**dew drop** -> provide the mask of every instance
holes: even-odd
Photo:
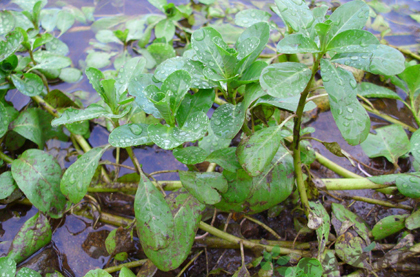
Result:
[[[353,78],[351,81],[350,79],[350,83],[349,81],[351,87],[354,89],[357,87],[357,83]]]
[[[205,35],[204,30],[202,29],[198,29],[200,30],[195,31],[193,35],[193,38],[197,41],[202,41],[204,39]]]
[[[129,128],[133,134],[138,135],[140,135],[142,132],[142,128],[139,126],[135,124],[133,124],[129,126]]]

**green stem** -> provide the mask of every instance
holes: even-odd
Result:
[[[378,199],[374,199],[366,197],[358,196],[354,196],[338,195],[341,197],[345,199],[351,199],[377,205],[380,205],[385,207],[401,209],[409,210],[409,211],[413,210],[413,207],[401,204],[394,204],[387,201],[380,200]]]
[[[316,152],[315,151],[316,160],[317,158],[318,162],[334,172],[343,177],[348,178],[356,178],[365,179],[365,178],[348,170],[333,162],[322,155]]]
[[[365,178],[346,178],[340,179],[336,178],[338,179],[318,179],[320,182],[320,187],[324,186],[325,189],[330,190],[350,190],[371,189],[377,189],[390,187],[392,185],[385,185],[377,184]]]
[[[304,107],[306,103],[306,99],[309,93],[310,87],[315,75],[318,70],[320,62],[321,54],[315,59],[312,69],[312,73],[311,78],[303,92],[302,92],[296,112],[296,116],[294,120],[293,137],[293,141],[292,145],[295,174],[298,189],[300,196],[301,201],[306,215],[308,216],[310,212],[310,208],[305,186],[303,178],[301,157],[300,144],[300,134],[302,118]]]
[[[142,171],[141,166],[138,161],[134,154],[134,153],[131,147],[126,147],[128,148],[125,148],[132,162],[136,169],[138,174],[140,174]]]
[[[373,109],[367,105],[362,103],[362,105],[367,111],[376,115],[392,123],[397,124],[408,130],[412,132],[415,132],[417,129],[402,122],[390,116],[379,111],[375,109]]]
[[[109,273],[113,273],[121,270],[123,267],[132,268],[143,266],[148,260],[149,259],[142,259],[144,260],[140,260],[126,263],[111,267],[109,267],[103,270]]]
[[[7,155],[0,151],[0,159],[4,160],[6,163],[11,164],[13,161],[13,159],[7,156]]]

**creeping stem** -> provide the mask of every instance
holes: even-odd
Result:
[[[322,54],[318,54],[314,62],[312,69],[312,73],[311,78],[303,92],[302,92],[296,112],[296,116],[294,120],[293,137],[293,141],[292,145],[294,164],[296,181],[302,204],[306,215],[309,216],[310,208],[306,192],[301,165],[300,138],[300,134],[302,118],[303,112],[307,97],[309,93],[310,87],[315,75],[318,70]]]

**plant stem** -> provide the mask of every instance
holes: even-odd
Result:
[[[11,164],[13,161],[13,159],[9,157],[1,151],[0,152],[0,159],[4,160],[5,162]]]
[[[228,241],[218,237],[207,237],[209,236],[195,240],[198,245],[204,245],[209,248],[216,248],[235,249],[239,249],[239,245],[235,242]],[[281,241],[265,240],[265,243],[270,246],[278,246],[286,248],[293,248],[293,241]],[[310,244],[312,243],[306,242],[296,242],[295,244],[295,248],[293,249],[302,250],[306,250],[310,249]],[[258,244],[260,243],[260,240],[248,240],[253,243]]]
[[[367,111],[376,115],[392,123],[397,124],[408,130],[412,132],[415,132],[417,129],[402,122],[390,116],[379,111],[375,109],[373,109],[367,105],[362,103],[362,105]]]
[[[343,177],[348,178],[354,178],[365,179],[365,178],[348,170],[333,162],[320,154],[316,152],[315,151],[316,160],[317,158],[318,162],[334,172]]]
[[[185,270],[189,268],[192,263],[205,251],[203,250],[200,251],[200,252],[195,255],[177,275],[176,277],[181,277],[185,271]]]
[[[301,94],[297,110],[296,111],[296,116],[294,120],[293,137],[293,141],[292,145],[295,174],[298,189],[300,196],[301,202],[303,206],[305,213],[308,216],[310,212],[310,208],[305,186],[303,178],[301,158],[300,145],[300,136],[301,124],[304,107],[306,103],[306,99],[309,93],[310,87],[316,73],[319,67],[320,59],[322,55],[318,55],[314,62],[312,69],[312,73],[311,78],[303,92]]]
[[[413,207],[401,204],[394,204],[387,201],[385,201],[377,199],[368,198],[368,197],[355,196],[339,194],[337,195],[345,199],[352,199],[358,201],[366,202],[367,203],[379,205],[391,208],[403,209],[411,211],[412,209],[413,211]]]
[[[149,259],[142,259],[144,260],[140,260],[126,263],[104,269],[103,270],[109,273],[113,273],[119,271],[124,267],[131,268],[139,267],[145,264],[148,260]]]
[[[245,215],[244,214],[244,218],[245,218],[259,225],[265,229],[269,232],[275,237],[280,240],[281,240],[281,237],[271,228],[265,224],[249,216]]]
[[[352,190],[367,189],[371,189],[386,188],[392,186],[390,185],[385,185],[377,184],[365,178],[345,178],[341,179],[319,179],[317,180],[322,182],[320,186],[322,190],[323,185],[325,185],[324,188],[328,190]]]
[[[134,153],[131,147],[126,147],[128,148],[125,148],[132,162],[135,167],[138,174],[140,174],[142,171],[141,166],[138,161],[134,154]]]
[[[222,231],[214,227],[213,227],[206,223],[201,221],[199,225],[199,228],[215,236],[231,242],[235,243],[239,246],[240,242],[242,242],[244,246],[245,247],[256,250],[259,249],[263,250],[264,249],[269,252],[273,251],[273,246],[260,244],[259,243],[255,243],[251,241],[243,239],[237,237]],[[297,254],[302,256],[306,256],[310,255],[309,251],[296,250],[285,248],[280,247],[280,254],[286,255],[292,253]]]
[[[217,165],[216,163],[210,163],[206,171],[207,172],[213,172],[215,169]]]

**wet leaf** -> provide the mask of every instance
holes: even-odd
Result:
[[[147,50],[156,62],[157,65],[170,58],[176,57],[176,53],[172,45],[171,45],[164,43],[154,43],[147,47]]]
[[[62,56],[66,56],[69,52],[69,48],[66,43],[65,43],[59,39],[55,38],[52,39],[52,40],[48,42],[45,46],[47,51],[53,54],[61,55]]]
[[[263,89],[270,95],[274,97],[282,98],[286,98],[299,95],[303,91],[307,85],[311,78],[311,71],[306,65],[298,63],[287,62],[270,65],[265,67],[261,74],[260,83]]]
[[[102,68],[106,67],[111,64],[110,58],[114,56],[115,54],[116,53],[111,53],[99,52],[93,51],[88,54],[86,58],[86,63],[87,67],[91,67],[99,69]]]
[[[126,115],[130,111],[130,107],[125,108],[119,115],[112,114],[106,109],[98,104],[91,104],[90,106],[82,110],[71,108],[66,109],[60,117],[52,120],[51,125],[53,126],[57,126],[85,120],[88,120],[100,117],[113,118],[120,118]]]
[[[56,26],[57,19],[58,13],[61,10],[59,9],[42,9],[40,15],[40,20],[41,26],[46,30],[44,31],[49,32],[53,31]]]
[[[249,137],[244,137],[241,141],[237,148],[236,154],[241,165],[244,170],[251,176],[257,176],[262,173],[265,168],[269,165],[281,144],[282,140],[282,136],[281,131],[283,124],[278,126],[269,127],[258,131]]]
[[[143,71],[146,64],[146,60],[142,57],[136,57],[128,60],[120,69],[117,76],[115,84],[115,88],[118,98],[119,99],[123,93],[127,90],[130,83],[132,79],[133,79],[137,76],[136,72],[141,72]]]
[[[173,229],[174,235],[167,248],[156,251],[154,251],[149,248],[144,248],[145,253],[150,260],[162,271],[168,271],[178,268],[185,260],[189,255],[199,223],[201,219],[201,212],[204,210],[205,206],[199,202],[191,195],[183,189],[182,191],[170,194],[166,200],[170,207],[175,224]]]
[[[75,204],[79,203],[87,193],[88,188],[98,166],[99,161],[103,154],[107,148],[98,147],[90,150],[84,154],[74,163],[66,170],[62,178],[60,183],[60,187],[62,192],[69,200]]]
[[[324,276],[333,277],[340,277],[340,271],[337,259],[333,250],[327,250],[323,253],[322,260],[322,265],[324,270],[323,272]]]
[[[172,20],[168,19],[164,19],[160,21],[159,21],[156,26],[155,29],[155,34],[156,38],[165,38],[167,42],[171,41],[172,40],[175,33],[175,26]]]
[[[42,277],[40,273],[36,272],[37,271],[24,267],[20,269],[16,276],[17,277]]]
[[[4,35],[9,33],[14,27],[15,23],[15,19],[13,15],[10,11],[4,10],[2,11],[0,11],[0,18],[2,19],[0,23],[0,35]]]
[[[155,251],[161,249],[167,248],[174,236],[174,219],[169,207],[162,194],[152,183],[151,181],[144,176],[141,176],[139,186],[135,198],[134,209],[135,211],[137,231],[140,237],[140,241],[144,251],[150,250]]]
[[[271,14],[262,10],[251,9],[247,9],[241,11],[235,15],[235,24],[242,27],[246,27],[246,28],[256,23],[263,22],[268,22],[271,16]]]
[[[183,70],[178,70],[169,75],[162,84],[161,91],[167,94],[170,92],[169,98],[170,100],[169,104],[173,115],[176,114],[184,98],[188,91],[191,86],[191,77],[189,73]]]
[[[11,172],[10,171],[6,171],[0,175],[0,200],[6,199],[8,197],[18,188],[15,181],[14,180]]]
[[[7,36],[5,41],[0,41],[0,62],[4,60],[15,52],[20,46],[24,39],[22,34],[20,30],[17,30],[13,31]],[[23,29],[22,32],[24,32]]]
[[[32,11],[32,8],[33,10],[35,4],[39,1],[41,1],[41,7],[45,6],[47,4],[47,0],[13,0],[12,2],[16,4],[21,8],[24,10],[28,11]]]
[[[47,272],[46,277],[63,277],[65,276],[60,273],[61,272],[56,271],[53,273],[48,273]]]
[[[402,73],[398,75],[402,80],[404,80],[408,87],[410,95],[413,99],[416,99],[420,93],[420,65],[413,65],[415,66],[410,66],[405,69]]]
[[[31,97],[39,95],[43,93],[45,89],[44,86],[42,79],[37,75],[32,73],[26,73],[22,75],[24,78],[22,79],[16,75],[15,74],[11,75],[13,83],[18,90],[23,94]]]
[[[316,230],[317,237],[318,241],[318,259],[321,259],[322,255],[324,252],[326,245],[328,242],[328,238],[330,231],[330,219],[329,215],[322,204],[321,203],[317,203],[310,201],[309,204],[313,212],[318,218],[322,219],[322,222],[320,226]]]
[[[51,121],[53,116],[41,109],[37,108],[30,108],[23,112],[18,115],[18,117],[12,124],[13,131],[30,140],[37,144],[40,148],[44,147],[46,141],[54,137],[57,137],[61,139],[66,139],[66,136],[62,132],[60,128],[51,127]]]
[[[61,193],[59,185],[61,176],[61,168],[52,156],[49,154],[40,150],[34,149],[28,149],[20,157],[12,162],[12,174],[18,186],[35,207],[36,207],[41,211],[47,213],[53,218],[57,218],[61,217],[66,201],[65,196]]]
[[[347,30],[340,33],[335,36],[328,44],[325,50],[340,53],[351,53],[355,52],[360,53],[370,53],[365,47],[379,45],[379,41],[376,36],[371,33],[367,31],[361,30],[357,30],[351,29],[353,30]]]
[[[32,67],[31,70],[36,69],[50,70],[61,69],[70,66],[72,62],[70,58],[61,55],[55,54],[45,51],[38,51],[34,53],[34,58],[37,63],[37,64]]]
[[[192,95],[190,94],[186,94],[179,108],[176,113],[176,119],[178,126],[182,128],[186,121],[190,121],[191,116],[192,116],[198,112],[202,112],[207,113],[212,106],[215,96],[214,90],[201,90],[196,93]]]
[[[420,172],[415,172],[413,173],[401,174],[397,174],[399,175],[396,180],[396,184],[399,191],[399,192],[408,197],[415,198],[419,198],[420,196]]]
[[[120,271],[119,277],[136,277],[136,276],[131,270],[126,267],[123,267]],[[144,266],[143,264],[142,269]]]
[[[269,105],[280,108],[281,109],[289,111],[294,112],[296,111],[299,103],[300,96],[298,95],[293,97],[283,98],[278,98],[267,95],[261,97],[256,101],[254,106],[261,105],[261,104],[265,105]],[[309,101],[309,102],[305,104],[304,111],[308,111],[312,110],[317,107],[316,106],[316,105],[313,101]]]
[[[60,30],[60,36],[64,33],[69,29],[71,28],[75,21],[74,15],[68,10],[63,9],[58,13],[57,18],[56,27],[57,25],[58,30]]]
[[[4,136],[8,130],[8,129],[10,122],[11,119],[7,111],[2,102],[0,102],[0,138]]]
[[[282,20],[293,29],[295,33],[301,33],[306,37],[310,37],[309,29],[314,22],[314,18],[312,13],[306,3],[302,0],[276,0],[275,2],[278,8],[281,15]]]
[[[2,274],[4,274],[4,277],[15,277],[16,269],[16,263],[14,260],[7,257],[1,257],[0,260],[0,267],[2,271]]]
[[[16,263],[20,263],[38,250],[46,245],[51,242],[52,234],[51,227],[46,217],[38,212],[38,213],[26,221],[20,229],[14,238],[8,252],[8,258],[13,259]]]
[[[236,148],[234,147],[231,147],[227,148],[216,150],[209,155],[207,156],[206,161],[217,164],[226,170],[233,172],[234,172],[238,169],[241,169],[241,166],[236,155]]]
[[[87,273],[84,277],[112,277],[112,275],[111,275],[107,272],[101,269],[94,269],[96,270],[92,270]]]
[[[352,29],[362,29],[365,25],[368,19],[369,15],[369,6],[365,2],[356,0],[344,4],[337,8],[329,18],[332,22],[331,26],[330,35],[331,38],[335,36],[344,31]]]
[[[411,147],[410,151],[413,156],[417,162],[420,162],[420,129],[413,133],[410,139],[410,143]]]
[[[342,235],[338,237],[335,244],[335,248],[337,256],[345,262],[355,267],[370,269],[371,267],[367,260],[369,256],[369,252],[364,252],[363,249],[367,247],[365,243],[359,236],[353,236],[351,232],[347,232]]]
[[[245,117],[245,113],[242,107],[243,104],[234,105],[227,103],[219,106],[213,114],[210,122],[212,130],[216,136],[226,139],[230,139],[234,138],[241,128],[243,124]]]
[[[291,34],[280,40],[280,41],[277,45],[277,52],[282,53],[288,54],[307,53],[319,53],[320,51],[316,43],[310,38],[306,37],[302,34]]]
[[[344,69],[334,67],[328,60],[322,59],[321,62],[321,73],[325,89],[327,91],[331,109],[334,119],[344,139],[351,145],[358,145],[366,139],[369,133],[370,127],[370,118],[366,111],[361,105],[357,99],[357,83],[352,74]]]
[[[342,233],[340,233],[340,228],[342,223],[346,222],[350,222],[355,230],[366,242],[370,244],[369,235],[369,229],[367,223],[357,215],[353,213],[346,208],[342,205],[341,204],[333,203],[332,206],[333,215],[341,222],[340,226],[337,226],[334,221],[332,224],[333,224],[337,234],[342,236]]]
[[[231,139],[220,138],[220,137],[215,135],[211,127],[209,125],[208,128],[208,135],[201,139],[198,144],[200,148],[206,150],[208,154],[209,154],[217,150],[222,149],[229,147],[230,143],[231,143]]]
[[[74,68],[63,68],[60,73],[59,78],[65,82],[70,83],[75,83],[79,81],[82,77],[83,73],[78,69]]]
[[[372,83],[366,82],[362,82],[358,84],[358,94],[359,94],[364,97],[369,98],[386,98],[393,99],[402,100],[400,96],[395,92],[389,89],[382,86],[379,86]]]
[[[179,173],[180,179],[184,188],[189,192],[199,201],[204,204],[212,205],[220,202],[221,198],[220,193],[225,193],[228,188],[228,184],[226,180],[222,174],[214,172],[200,172],[180,171]]]
[[[172,149],[182,144],[175,135],[175,129],[176,127],[165,126],[160,124],[151,124],[153,125],[149,125],[148,129],[147,129],[149,137],[155,144],[162,148],[167,150]]]
[[[410,230],[414,230],[415,229],[420,228],[420,210],[414,211],[411,215],[406,218],[405,223],[405,227]]]
[[[361,145],[364,152],[371,158],[379,157],[383,156],[390,162],[394,164],[398,163],[398,158],[410,151],[410,143],[406,134],[403,128],[399,125],[395,124],[375,129],[377,135],[369,134],[367,138]]]
[[[145,124],[141,124],[129,123],[131,124],[126,124],[118,127],[113,130],[109,136],[108,141],[112,146],[117,147],[124,147],[122,148],[133,146],[143,145],[151,143],[153,141],[149,138],[147,129],[149,125]]]
[[[189,147],[183,148],[177,148],[173,150],[173,154],[175,158],[179,161],[184,164],[195,164],[200,163],[206,160],[207,154],[207,152],[203,149],[199,147],[193,146]]]
[[[378,45],[369,45],[364,48],[365,52],[357,52],[336,54],[332,59],[332,62],[338,63],[353,67],[376,74],[387,75],[395,75],[401,73],[405,68],[405,64],[404,66],[405,59],[402,53],[395,49],[385,45],[380,44]]]
[[[375,240],[380,240],[398,232],[405,228],[405,219],[409,216],[407,215],[392,215],[381,219],[380,221],[376,223],[372,230],[372,236],[373,234]]]
[[[136,73],[136,77],[132,78],[129,84],[128,89],[129,94],[136,97],[135,101],[143,111],[147,113],[152,115],[157,118],[163,118],[158,110],[153,104],[146,96],[144,93],[145,88],[150,85],[157,85],[153,79],[153,74],[142,74]]]

